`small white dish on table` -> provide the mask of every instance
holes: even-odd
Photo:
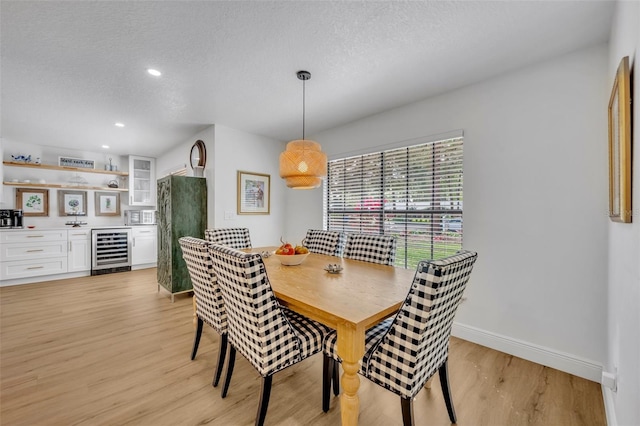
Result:
[[[342,272],[343,268],[340,264],[329,264],[323,269],[329,273],[334,274],[338,274]]]

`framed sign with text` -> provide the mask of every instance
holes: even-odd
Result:
[[[93,160],[81,159],[69,157],[64,157],[60,156],[59,159],[59,166],[64,167],[86,168],[91,169],[95,169],[95,161]]]

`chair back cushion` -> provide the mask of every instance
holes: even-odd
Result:
[[[237,249],[246,249],[251,248],[251,243],[249,229],[247,228],[214,228],[214,229],[205,229],[205,239],[209,242],[230,247]]]
[[[373,235],[361,234],[347,234],[347,238],[344,253],[345,258],[387,265],[393,265],[395,260],[396,242],[396,237],[392,236]]]
[[[301,343],[283,312],[271,288],[263,261],[259,254],[246,253],[224,246],[213,244],[209,248],[213,265],[226,307],[229,325],[228,330],[229,342],[265,377],[299,361]]]
[[[181,237],[179,242],[187,267],[193,287],[196,304],[196,315],[212,327],[220,334],[226,333],[227,328],[227,317],[222,295],[212,268],[212,264],[208,248],[208,243],[201,239],[190,237]]]
[[[362,369],[367,377],[382,386],[405,398],[413,398],[430,378],[447,359],[452,324],[458,306],[477,257],[477,252],[461,251],[454,255],[440,260],[419,262],[411,288],[402,306],[396,315],[391,326],[373,349],[363,359]]]
[[[340,232],[334,231],[317,230],[309,229],[303,242],[303,245],[313,253],[323,254],[333,256],[340,256],[344,245],[344,234]]]

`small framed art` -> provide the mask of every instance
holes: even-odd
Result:
[[[58,212],[59,216],[83,216],[87,215],[87,191],[58,190]]]
[[[95,216],[120,216],[120,194],[113,192],[103,192],[95,191]]]
[[[617,70],[609,103],[608,112],[609,136],[609,218],[614,221],[628,223],[632,221],[631,192],[631,163],[632,159],[631,148],[631,110],[629,57],[623,57]]]
[[[23,216],[49,216],[49,189],[21,188],[16,188],[16,208],[23,210]]]
[[[270,175],[243,171],[237,171],[237,212],[239,215],[258,214],[270,214]]]

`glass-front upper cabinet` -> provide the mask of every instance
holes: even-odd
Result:
[[[129,206],[156,206],[156,183],[155,162],[154,158],[135,156],[129,156]]]

